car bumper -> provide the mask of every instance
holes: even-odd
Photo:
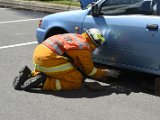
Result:
[[[43,29],[39,28],[37,28],[36,33],[36,37],[39,44],[43,42],[45,38],[45,33],[47,32]]]

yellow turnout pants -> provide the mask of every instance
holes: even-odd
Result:
[[[82,86],[81,85],[83,78],[82,74],[69,63],[67,59],[66,59],[62,56],[56,54],[44,45],[40,44],[35,49],[33,56],[33,61],[35,65],[35,70],[33,71],[33,75],[35,75],[41,72],[45,73],[47,76],[46,82],[44,83],[43,90],[55,90],[53,91],[60,90],[69,90],[78,89]]]

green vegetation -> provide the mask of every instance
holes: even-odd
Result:
[[[23,0],[26,1],[38,1],[42,2],[53,3],[65,5],[70,5],[71,4],[73,6],[80,6],[80,4],[78,0]]]

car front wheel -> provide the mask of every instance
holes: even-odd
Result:
[[[154,91],[156,96],[160,96],[160,77],[156,77],[158,78],[155,78],[155,83],[154,84],[155,90]]]

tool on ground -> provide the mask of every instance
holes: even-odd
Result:
[[[84,87],[91,91],[104,91],[105,90],[104,85],[103,87],[100,83],[96,82],[84,82]]]

